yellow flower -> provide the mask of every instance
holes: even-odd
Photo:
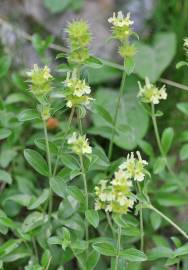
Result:
[[[89,96],[87,96],[91,93],[91,89],[89,85],[83,80],[78,79],[74,73],[73,73],[71,78],[70,79],[70,74],[67,74],[67,77],[64,83],[65,87],[65,93],[64,91],[65,98],[67,101],[66,105],[70,108],[74,106],[77,106],[82,105],[86,107],[88,107],[90,103],[90,102],[94,99]]]
[[[109,184],[107,180],[101,180],[98,185],[95,189],[96,198],[95,203],[95,210],[98,210],[103,209],[107,212],[111,212],[115,213],[124,214],[128,212],[130,207],[131,209],[134,205],[134,201],[131,197],[131,189],[132,183],[123,170],[118,170],[115,174],[113,179]]]
[[[46,79],[48,82],[48,79],[52,78],[52,75],[50,74],[50,70],[48,66],[45,66],[43,70],[43,75],[45,80]]]
[[[116,16],[115,12],[114,11],[113,16],[108,19],[108,21],[111,25],[112,23],[112,34],[114,38],[119,40],[122,42],[128,41],[129,37],[133,34],[132,27],[132,26],[134,22],[131,20],[130,19],[130,14],[129,12],[125,18],[122,12],[123,11],[119,11]]]
[[[160,89],[155,86],[156,85],[151,84],[148,78],[146,77],[145,81],[145,85],[143,86],[141,86],[140,82],[138,82],[139,88],[140,92],[139,90],[138,97],[142,99],[141,100],[142,102],[147,103],[159,104],[160,100],[165,100],[167,97],[166,88],[164,84]]]
[[[85,94],[89,94],[91,93],[91,89],[89,85],[86,84],[85,80],[76,79],[76,78],[74,79],[66,79],[65,84],[65,85],[71,93],[73,95],[79,97],[83,96]]]
[[[108,20],[108,22],[112,24],[113,26],[118,27],[130,26],[133,25],[134,22],[130,20],[130,14],[129,12],[125,18],[122,12],[123,11],[119,11],[117,14],[117,18],[115,12],[113,12],[113,17],[110,17]]]
[[[69,144],[70,144],[72,148],[72,151],[78,155],[85,154],[90,154],[92,153],[92,149],[89,145],[88,140],[85,135],[81,136],[81,135],[76,133],[75,131],[70,138],[69,136],[68,143]]]
[[[129,178],[130,178],[136,181],[138,181],[140,182],[144,180],[146,171],[145,168],[145,167],[148,163],[147,161],[143,160],[141,156],[139,151],[137,151],[136,154],[137,154],[137,158],[136,159],[133,152],[131,152],[131,156],[129,153],[127,156],[127,158],[125,162],[124,162],[119,166],[120,170],[123,170],[128,179]]]

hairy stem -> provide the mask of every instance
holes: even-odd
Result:
[[[64,146],[66,140],[65,140],[68,133],[69,132],[72,121],[74,114],[75,109],[76,108],[72,107],[70,115],[68,121],[67,127],[64,135],[64,139],[58,152],[57,157],[55,163],[54,169],[53,172],[53,176],[55,176],[57,171],[58,165],[59,160],[63,150]]]
[[[108,158],[111,159],[112,154],[113,150],[114,138],[115,138],[116,128],[117,123],[118,115],[121,99],[123,95],[123,93],[125,82],[126,77],[125,64],[125,60],[124,63],[124,71],[123,71],[121,83],[118,97],[116,106],[115,111],[115,113],[113,121],[113,127],[112,134],[109,145],[108,154]]]
[[[143,215],[143,205],[141,201],[140,203],[139,217],[140,225],[140,250],[143,251],[144,249],[144,230]],[[142,193],[141,188],[139,182],[137,182],[137,188],[140,195],[141,195],[141,191]]]
[[[85,170],[83,160],[83,155],[81,154],[79,155],[81,171],[83,180],[85,196],[86,198],[86,211],[88,210],[89,202],[88,190],[87,186],[87,182]],[[81,135],[83,131],[82,124],[82,123],[79,111],[77,111],[77,119],[80,133]],[[86,236],[86,240],[90,239],[89,238],[89,228],[87,220],[85,220],[85,228],[86,232],[85,234]]]
[[[79,110],[77,110],[77,115],[78,123],[80,134],[81,136],[83,133],[82,122]]]
[[[182,235],[188,240],[188,236],[186,232],[182,229],[174,222],[168,217],[152,205],[149,205],[149,208],[154,211],[158,214],[169,223]]]
[[[115,262],[115,270],[118,270],[119,258],[120,251],[121,245],[121,226],[118,225],[118,229],[117,242],[117,254]]]
[[[48,135],[47,131],[46,122],[44,118],[42,116],[43,123],[44,135],[45,137],[46,151],[47,160],[49,172],[49,199],[48,212],[50,219],[51,217],[51,216],[53,205],[53,194],[50,184],[50,179],[52,175],[52,174],[51,157],[49,145]]]
[[[83,179],[84,189],[86,200],[86,211],[88,210],[89,200],[88,201],[88,196],[87,181],[85,171],[83,162],[83,158],[82,154],[79,155],[80,161],[80,163],[82,175]],[[85,223],[86,235],[86,240],[90,239],[89,238],[88,223],[86,219]]]

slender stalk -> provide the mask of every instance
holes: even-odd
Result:
[[[81,136],[83,133],[82,122],[80,114],[78,110],[77,111],[77,117],[78,121],[79,129]]]
[[[49,269],[52,258],[53,257],[50,257],[46,268],[45,270],[48,270]]]
[[[48,135],[47,131],[46,122],[44,118],[42,116],[43,123],[44,135],[45,137],[46,151],[47,160],[49,172],[49,198],[48,202],[49,200],[48,211],[49,217],[51,217],[52,210],[53,206],[53,194],[50,184],[50,179],[52,175],[52,174],[51,157],[49,145]]]
[[[158,146],[159,150],[161,154],[165,160],[166,165],[169,172],[174,178],[175,174],[170,167],[166,156],[163,150],[160,137],[158,127],[156,118],[155,113],[155,108],[153,103],[151,103],[152,116],[152,120],[154,128],[154,130]]]
[[[117,254],[115,262],[115,270],[118,270],[119,258],[120,251],[121,245],[121,226],[118,225],[118,229],[117,244]]]
[[[155,113],[155,108],[153,102],[151,105],[151,115],[154,128],[155,135],[158,146],[160,153],[164,159],[165,161],[166,166],[168,170],[171,175],[175,180],[175,181],[183,193],[187,196],[187,194],[185,190],[184,189],[184,188],[178,180],[176,180],[176,176],[172,169],[171,168],[168,162],[167,156],[165,154],[163,150],[160,137],[158,127],[156,118]]]
[[[141,202],[140,215],[140,234],[141,236],[140,249],[142,252],[144,249],[144,231],[143,216],[143,211],[142,204]]]
[[[33,236],[32,241],[34,252],[38,262],[39,262],[39,256],[36,242],[35,238]]]
[[[178,261],[177,264],[177,270],[180,270],[180,261]]]
[[[88,196],[87,181],[85,171],[83,162],[83,158],[82,154],[79,155],[80,161],[80,163],[82,175],[83,179],[84,189],[86,200],[86,211],[88,210],[89,200],[88,201]],[[86,221],[85,225],[86,229],[85,227],[86,231],[86,242],[89,238],[88,223],[86,219],[85,223]]]
[[[113,127],[112,134],[109,145],[108,153],[108,157],[110,160],[112,155],[113,149],[113,147],[116,130],[116,127],[118,116],[119,109],[120,105],[121,99],[123,95],[124,86],[126,77],[125,64],[125,60],[124,62],[124,71],[123,71],[121,83],[119,93],[117,102],[115,110],[115,113],[113,121]]]
[[[53,176],[55,176],[57,171],[58,165],[59,160],[63,150],[65,142],[65,139],[70,129],[70,128],[72,121],[74,115],[75,109],[76,108],[72,107],[70,115],[68,121],[67,127],[65,132],[64,139],[58,152],[54,167],[53,174]]]
[[[111,218],[108,212],[106,212],[106,216],[107,218],[108,224],[112,232],[112,233],[114,237],[114,230]]]
[[[143,215],[143,205],[141,201],[140,203],[139,217],[140,225],[140,250],[143,251],[144,249],[144,230]],[[139,182],[137,182],[137,188],[140,195],[141,195],[141,188]]]
[[[152,119],[153,124],[154,128],[154,130],[158,146],[160,152],[163,157],[165,156],[164,152],[163,151],[160,138],[157,124],[155,113],[155,108],[153,103],[151,103]]]
[[[174,222],[168,217],[152,205],[149,205],[149,208],[154,211],[158,214],[169,223],[182,235],[188,240],[188,236],[186,232],[182,229]]]

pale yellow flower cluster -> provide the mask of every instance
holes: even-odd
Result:
[[[85,135],[81,135],[76,133],[75,131],[70,138],[69,136],[68,143],[69,145],[70,143],[73,152],[78,155],[92,154],[90,153],[92,153],[92,149],[89,145],[88,139],[87,139]]]
[[[143,161],[139,152],[137,152],[137,158],[135,158],[133,153],[127,156],[126,161],[119,166],[119,171],[115,172],[114,177],[110,183],[106,180],[101,180],[98,186],[95,187],[96,198],[95,203],[95,210],[103,209],[107,212],[111,212],[120,214],[124,214],[128,212],[134,205],[134,201],[135,201],[131,192],[132,181],[143,181],[146,173],[145,167],[147,163],[144,159]]]
[[[73,74],[71,78],[70,79],[70,74],[67,74],[67,77],[64,83],[65,87],[65,98],[67,101],[66,105],[70,108],[74,106],[77,106],[82,105],[86,107],[88,107],[92,99],[89,95],[91,93],[91,89],[89,85],[84,81],[86,80],[81,80],[79,79]]]
[[[134,180],[134,181],[138,181],[140,182],[144,180],[145,174],[145,166],[148,165],[148,162],[142,159],[139,151],[137,151],[136,154],[137,154],[137,158],[136,159],[133,152],[130,153],[132,154],[128,154],[126,161],[121,164],[119,168],[123,170],[128,178],[130,178]]]
[[[128,13],[126,17],[123,15],[122,11],[118,11],[117,14],[114,12],[112,17],[109,18],[108,21],[111,25],[112,23],[112,34],[113,38],[117,39],[120,43],[119,50],[119,54],[125,59],[129,58],[130,60],[136,53],[136,49],[135,47],[130,40],[130,37],[134,34],[136,34],[133,31],[132,26],[134,23],[130,18],[130,13]]]
[[[145,81],[145,85],[143,87],[140,82],[138,82],[139,86],[139,90],[138,96],[141,100],[142,102],[147,103],[159,104],[160,100],[165,100],[167,98],[166,87],[164,84],[160,89],[155,86],[154,84],[150,83],[149,79],[146,77]]]
[[[113,26],[118,27],[124,27],[124,26],[128,27],[134,24],[135,23],[131,20],[130,19],[130,14],[129,12],[125,18],[122,12],[123,11],[119,11],[117,14],[117,17],[115,12],[113,12],[113,17],[110,17],[108,20],[108,22],[112,24]]]

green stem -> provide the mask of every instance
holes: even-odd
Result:
[[[177,270],[180,270],[180,259],[177,263]]]
[[[143,215],[143,205],[141,201],[140,203],[139,217],[140,221],[140,250],[143,251],[144,249],[144,230]],[[141,193],[141,188],[139,182],[137,182],[137,185],[140,196],[142,192]]]
[[[86,200],[86,212],[88,209],[89,204],[87,182],[85,171],[83,160],[83,157],[81,153],[79,156],[80,159],[80,163],[81,171],[83,179],[84,189]],[[79,127],[80,134],[82,134],[83,130],[82,125],[82,123],[79,111],[77,109],[77,119]],[[89,231],[88,224],[87,220],[85,220],[85,224],[86,236],[86,240],[90,239],[89,238]]]
[[[87,181],[85,171],[83,162],[83,158],[82,154],[79,155],[80,161],[80,163],[82,175],[83,179],[84,189],[86,200],[86,211],[88,210],[89,200],[88,201],[88,196]],[[85,223],[86,221],[85,225],[86,229],[85,227],[86,231],[86,240],[87,242],[89,238],[88,223],[86,219]]]
[[[118,225],[118,229],[117,244],[117,254],[115,262],[115,270],[118,270],[119,258],[120,251],[121,247],[121,226]]]
[[[114,120],[113,121],[113,127],[112,134],[109,145],[108,153],[108,157],[110,160],[112,155],[113,149],[113,147],[116,130],[116,127],[118,116],[119,109],[121,100],[123,95],[124,87],[126,77],[125,64],[125,60],[124,62],[124,70],[122,75],[121,86],[120,84],[120,89],[117,102],[115,110]]]
[[[154,130],[158,146],[160,152],[163,157],[165,157],[165,155],[163,151],[163,148],[162,147],[160,138],[157,124],[155,113],[155,108],[153,103],[151,103],[151,104],[152,120],[154,128]]]
[[[106,212],[106,216],[107,218],[108,224],[112,232],[112,233],[114,237],[114,230],[111,218],[108,212]]]
[[[49,145],[48,135],[47,131],[46,122],[44,118],[42,116],[43,124],[44,134],[45,138],[46,150],[47,160],[49,172],[49,203],[48,210],[49,218],[51,218],[51,215],[53,207],[53,194],[50,184],[50,179],[52,175],[52,174],[51,157]]]
[[[58,152],[57,157],[55,163],[54,169],[53,172],[53,176],[55,176],[57,171],[58,165],[59,160],[63,150],[66,139],[66,137],[70,129],[71,124],[74,114],[75,109],[76,108],[72,107],[70,115],[68,121],[67,127],[65,132],[64,139]]]
[[[182,235],[188,240],[188,236],[186,232],[182,229],[174,222],[168,217],[152,205],[149,205],[149,208],[154,211],[158,214],[169,223]]]
[[[160,137],[157,123],[155,112],[155,108],[153,103],[151,103],[151,115],[154,128],[155,135],[157,142],[160,153],[163,158],[164,158],[166,166],[169,172],[179,187],[183,193],[187,196],[186,191],[185,192],[184,188],[178,180],[176,180],[176,176],[175,174],[171,168],[168,162],[167,156],[165,154],[163,150]]]
[[[52,258],[53,257],[50,257],[47,265],[45,270],[48,270],[49,269]]]
[[[39,262],[39,256],[36,242],[35,238],[33,236],[32,241],[34,252],[38,262]]]
[[[77,110],[77,116],[79,128],[80,134],[81,136],[83,133],[82,122],[79,110]]]

